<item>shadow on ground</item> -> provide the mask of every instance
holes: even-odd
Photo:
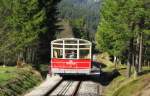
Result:
[[[104,68],[107,67],[107,66],[98,62],[93,61],[92,64],[93,64],[92,67],[92,71],[91,69],[92,74],[88,75],[78,75],[80,74],[76,75],[60,75],[64,78],[62,79],[69,80],[77,80],[80,81],[78,80],[87,81],[92,81],[98,83],[99,83],[104,86],[106,86],[115,78],[120,75],[119,71],[115,69],[110,72],[105,72],[100,69]]]
[[[101,75],[95,75],[91,76],[92,81],[97,82],[104,86],[108,85],[112,80],[120,75],[119,71],[115,69],[111,72],[105,72],[101,71],[100,74]]]
[[[72,75],[63,76],[64,79],[67,80],[77,80],[88,81],[92,81],[98,83],[99,83],[104,86],[106,86],[115,78],[121,74],[117,71],[119,70],[114,70],[111,72],[105,72],[101,71],[100,74],[86,75],[76,75],[72,76]]]
[[[103,68],[108,67],[106,65],[95,61],[92,61],[93,66],[98,67],[99,69],[99,67]]]
[[[141,75],[150,73],[150,70],[145,70],[141,72],[137,75]]]

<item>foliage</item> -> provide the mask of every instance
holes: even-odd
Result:
[[[59,13],[60,11],[59,17],[65,19],[69,20],[70,21],[73,28],[74,34],[75,32],[75,37],[79,38],[90,39],[92,42],[95,37],[93,34],[95,34],[95,33],[99,19],[99,12],[100,0],[96,2],[93,0],[62,0],[58,5]],[[82,37],[79,37],[80,36]]]
[[[88,41],[89,37],[88,35],[90,34],[87,32],[85,21],[84,18],[80,18],[78,19],[72,20],[70,21],[72,26],[73,26],[73,28],[74,34],[76,38],[87,39]]]
[[[122,5],[117,4],[117,1],[113,0],[114,1],[110,0],[107,0],[102,3],[103,8],[102,6],[101,11],[101,16],[99,25],[98,30],[96,35],[97,47],[99,49],[105,52],[109,52],[109,54],[116,56],[122,55],[121,54],[124,50],[126,46],[127,40],[129,36],[128,35],[129,31],[128,28],[128,24],[125,23],[126,19],[124,16],[124,15],[120,14],[119,10],[121,10],[120,6]],[[124,17],[124,20],[123,18]]]
[[[0,79],[0,85],[1,89],[0,92],[0,96],[8,96],[12,95],[17,96],[22,94],[26,91],[38,84],[42,81],[42,79],[41,75],[34,70],[32,69],[33,70],[29,70],[29,68],[24,68],[18,69],[14,67],[0,67],[1,72],[2,72],[4,73],[0,74],[0,77],[3,77],[1,78]]]
[[[137,95],[143,92],[143,93],[147,93],[142,91],[145,91],[143,90],[147,91],[149,90],[144,90],[149,86],[147,86],[149,82],[149,76],[150,76],[149,74],[145,74],[141,76],[140,76],[137,78],[136,79],[132,78],[126,78],[126,74],[123,72],[126,70],[120,70],[120,73],[124,75],[121,75],[116,78],[107,86],[106,87],[104,90],[104,91],[103,95],[104,94],[107,96],[125,96],[123,95],[128,96],[139,96]],[[147,71],[150,69],[144,69],[144,71],[148,70]]]
[[[145,89],[147,86],[145,85],[148,85],[149,79],[148,80],[149,76],[150,75],[146,75],[144,76],[143,76],[135,80],[134,79],[129,81],[128,79],[128,81],[124,81],[121,86],[117,89],[116,89],[112,95],[113,96],[122,96],[126,95],[127,96],[136,95],[137,93],[137,96],[138,96],[138,95],[141,91],[141,94],[143,90],[141,89]],[[148,91],[147,89],[146,91]]]
[[[56,16],[56,10],[54,6],[56,6],[58,1],[60,0],[45,0],[41,1],[37,0],[1,0],[0,3],[1,4],[0,9],[0,15],[1,13],[0,20],[1,21],[0,28],[0,59],[0,63],[7,64],[11,63],[15,63],[17,59],[22,59],[26,62],[28,63],[49,62],[49,57],[50,44],[49,46],[50,41],[54,39],[55,37],[57,27],[55,25],[57,19]]]
[[[113,62],[111,62],[109,54],[105,52],[105,53],[98,54],[96,57],[96,60],[101,63],[108,67],[109,68],[113,66],[114,66]]]
[[[32,43],[36,41],[40,32],[43,32],[43,29],[40,27],[42,23],[45,18],[45,14],[44,10],[42,10],[38,7],[38,3],[37,0],[23,1],[17,0],[12,3],[12,4],[16,6],[12,6],[12,12],[11,16],[8,16],[6,21],[8,24],[9,28],[11,28],[12,29],[10,33],[8,35],[10,38],[9,42],[10,44],[12,40],[12,44],[15,43],[15,48],[11,48],[13,49],[20,50],[18,49],[22,50],[26,47],[32,46],[31,45]]]
[[[135,69],[137,72],[137,73],[141,71],[141,67],[144,60],[148,63],[149,62],[149,46],[148,42],[150,42],[149,37],[150,37],[149,32],[149,27],[148,27],[150,23],[149,21],[150,15],[149,6],[148,8],[149,2],[149,1],[144,0],[138,1],[140,0],[119,0],[121,1],[115,0],[103,0],[102,3],[100,13],[100,20],[97,31],[96,36],[97,49],[101,50],[103,52],[107,52],[115,58],[116,57],[124,63],[129,62],[128,65],[129,65],[128,68],[130,71],[131,64],[135,65]]]

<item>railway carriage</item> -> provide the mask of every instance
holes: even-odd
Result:
[[[70,75],[85,74],[90,74],[91,70],[91,64],[92,44],[91,42],[83,39],[71,38],[61,38],[63,39],[58,39],[51,42],[51,57],[50,72],[53,74],[62,74],[67,75],[72,74]]]

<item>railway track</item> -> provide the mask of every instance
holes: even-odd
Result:
[[[29,93],[23,96],[101,96],[98,94],[102,91],[99,90],[101,90],[99,84],[90,80],[89,81],[85,79],[81,78],[76,79],[78,80],[70,79],[72,80],[68,79],[66,79],[54,77],[52,78],[48,80],[48,79],[44,82],[38,87],[34,90]]]
[[[76,96],[100,96],[100,85],[91,81],[84,81],[80,87],[80,88]]]
[[[80,86],[81,82],[82,81],[77,81],[63,80],[65,81],[61,81],[61,83],[60,83],[56,86],[54,86],[56,87],[52,89],[54,90],[52,90],[47,94],[44,96],[76,96],[76,94]]]
[[[77,81],[69,80],[65,80],[63,81],[56,87],[45,96],[101,96],[99,95],[100,91],[100,86],[97,84],[91,81]]]

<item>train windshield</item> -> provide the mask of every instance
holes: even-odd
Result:
[[[55,40],[51,42],[51,58],[55,58],[66,59],[91,59],[91,43],[88,41],[80,39],[70,38],[64,38],[66,39],[61,39]]]

